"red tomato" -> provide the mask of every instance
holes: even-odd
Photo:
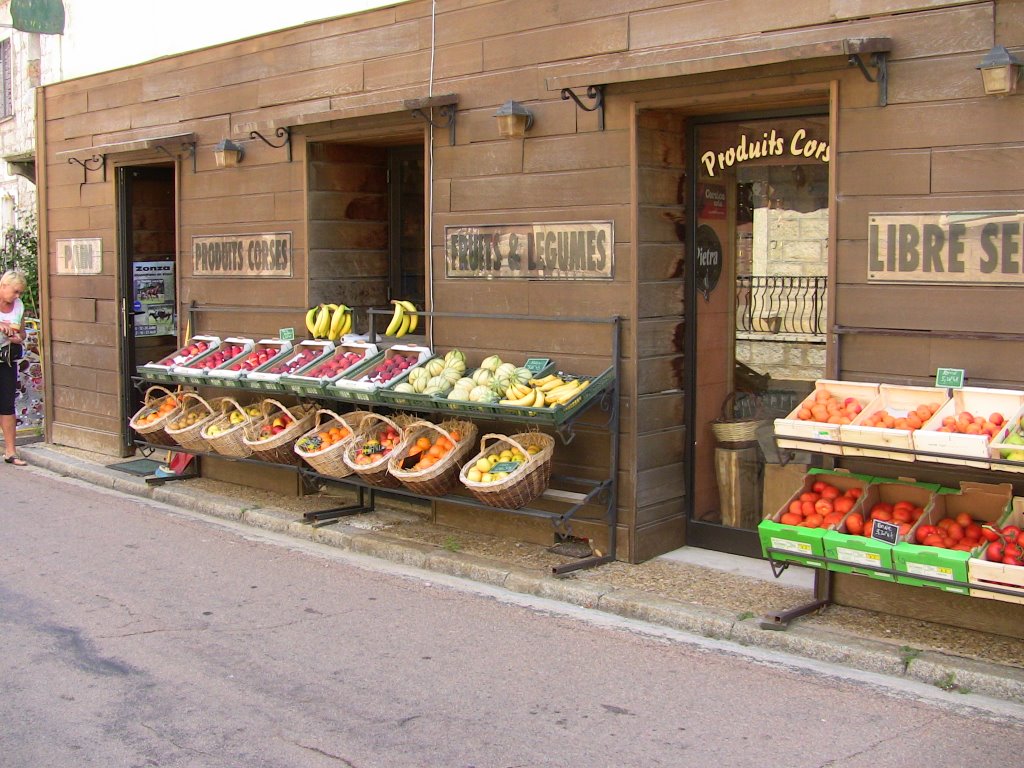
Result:
[[[829,484],[823,480],[818,480],[813,483],[811,487],[811,491],[820,494],[824,488]]]
[[[936,534],[938,530],[935,526],[929,525],[921,525],[915,532],[915,539],[918,544],[923,544],[924,540],[927,536]]]
[[[952,518],[946,517],[938,521],[936,525],[939,529],[945,530],[951,525],[956,522]]]
[[[800,502],[801,506],[801,514],[806,517],[814,513],[814,502],[805,500]]]
[[[806,516],[800,525],[804,527],[815,528],[821,527],[823,521],[823,517],[817,513]]]
[[[816,501],[820,498],[820,494],[812,492],[804,492],[799,497],[801,501],[808,501],[812,503]]]
[[[959,523],[953,522],[946,529],[946,535],[955,541],[960,541],[964,535],[963,527]]]
[[[802,503],[799,501],[794,501],[790,503],[788,509],[788,513],[794,514],[798,516],[802,517]]]
[[[890,509],[882,508],[877,505],[871,509],[869,516],[870,519],[875,519],[887,522],[891,521],[893,513]]]
[[[1002,542],[997,541],[989,544],[985,552],[986,559],[993,562],[1001,562],[1004,554],[1004,546]]]
[[[855,500],[846,496],[841,496],[833,501],[834,510],[838,513],[845,514],[852,509],[856,502]]]
[[[909,523],[912,519],[912,509],[896,507],[892,513],[892,521],[899,523]]]
[[[899,535],[904,538],[910,531],[913,525],[908,521],[899,524]]]
[[[814,503],[814,508],[817,513],[823,516],[831,514],[834,510],[834,506],[831,500],[826,498],[822,498]]]
[[[877,512],[886,512],[890,517],[884,519],[891,519],[891,515],[894,508],[893,505],[886,502],[878,502],[872,507],[870,512],[871,516],[878,519]]]
[[[847,532],[854,535],[863,534],[864,524],[863,516],[859,513],[850,513],[846,519],[846,524]]]
[[[863,492],[862,488],[851,488],[846,491],[844,495],[855,500],[860,498]]]
[[[974,521],[969,514],[965,512],[961,512],[955,516],[955,522],[963,528],[965,528],[973,523]]]
[[[925,537],[921,543],[926,546],[943,547],[944,543],[943,537],[936,532]]]
[[[999,531],[994,526],[986,524],[986,525],[981,526],[982,530],[982,536],[986,541],[993,542],[998,541],[1000,537]]]
[[[1019,539],[1022,529],[1014,525],[1010,525],[1002,527],[1001,533],[1004,539],[1011,542],[1015,542]]]
[[[843,519],[843,513],[833,512],[827,515],[826,515],[823,521],[823,527],[833,528]]]
[[[786,525],[798,525],[804,518],[798,513],[787,512],[781,515],[779,522]]]
[[[837,487],[830,485],[826,485],[820,492],[823,498],[831,500],[835,499],[842,495],[841,491]]]
[[[977,541],[983,538],[983,531],[982,526],[975,522],[973,522],[964,528],[964,537],[972,539]]]

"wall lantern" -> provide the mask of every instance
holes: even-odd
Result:
[[[215,146],[213,151],[216,167],[221,168],[238,166],[244,156],[244,151],[242,147],[229,139],[224,139]]]
[[[498,121],[499,136],[503,138],[522,138],[533,125],[533,114],[521,104],[511,99],[502,105],[494,115]]]
[[[1005,95],[1014,93],[1017,89],[1022,63],[1017,59],[1002,45],[996,45],[986,54],[981,63],[977,68],[981,71],[986,95]]]

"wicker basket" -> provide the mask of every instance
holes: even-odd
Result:
[[[377,413],[371,413],[362,420],[359,430],[343,451],[343,461],[359,478],[372,485],[385,488],[398,488],[402,483],[388,471],[390,454],[396,451],[401,452],[406,442],[405,429],[398,418],[394,420]],[[383,452],[370,463],[358,464],[355,460],[356,455],[364,452],[364,446],[368,440],[375,440],[384,425],[389,425],[399,432],[399,442],[387,452]],[[405,425],[409,426],[410,420],[405,416]]]
[[[212,452],[209,442],[201,435],[202,428],[212,421],[219,413],[220,399],[215,399],[212,403],[208,402],[199,395],[193,392],[185,392],[181,399],[181,412],[179,418],[165,426],[165,432],[179,445],[187,450],[197,452]],[[192,414],[196,414],[198,419],[185,427],[174,429],[171,424],[186,419]],[[190,405],[189,400],[196,401]]]
[[[411,491],[420,495],[437,497],[447,494],[458,482],[459,474],[466,458],[474,447],[478,428],[473,422],[455,419],[449,419],[438,425],[425,421],[415,422],[406,429],[406,440],[401,450],[393,451],[389,460],[389,472]],[[441,435],[454,443],[453,448],[432,466],[419,470],[403,469],[402,465],[414,451],[415,442],[423,436],[434,439]],[[452,433],[458,433],[458,440],[453,440]]]
[[[369,411],[357,410],[340,415],[328,409],[318,409],[315,414],[314,426],[297,440],[294,447],[295,453],[320,475],[338,479],[347,477],[354,472],[344,461],[344,449],[355,436]],[[332,444],[326,448],[313,452],[304,451],[298,445],[304,437],[312,437],[330,427],[345,427],[352,433],[347,437]],[[323,414],[330,418],[321,420]]]
[[[723,402],[720,418],[711,422],[711,428],[716,440],[720,443],[731,445],[756,442],[758,428],[767,421],[760,417],[762,409],[758,398],[754,399],[754,413],[750,415],[738,415],[736,407],[736,392],[731,392]]]
[[[221,401],[220,413],[204,425],[200,431],[201,438],[205,439],[214,452],[230,458],[245,458],[251,455],[251,450],[244,442],[245,427],[251,423],[253,417],[249,416],[245,408],[235,400],[229,397],[224,397]],[[236,411],[242,415],[242,420],[231,425],[230,414]],[[210,429],[216,425],[227,428],[211,436]]]
[[[148,444],[155,445],[173,447],[177,446],[176,441],[166,433],[165,426],[181,413],[180,400],[179,395],[174,393],[159,385],[155,385],[146,390],[143,401],[143,405],[130,421],[130,425]],[[176,405],[163,415],[151,421],[141,424],[139,420],[153,413],[157,413],[164,404],[172,400]],[[156,391],[163,392],[162,396],[155,394]]]
[[[244,430],[243,443],[250,449],[252,457],[267,462],[297,466],[301,464],[301,460],[294,450],[294,444],[300,436],[310,429],[316,417],[316,410],[313,406],[305,405],[294,406],[290,409],[278,401],[269,398],[262,401],[261,406],[263,417],[250,422]],[[276,434],[264,439],[258,439],[260,429],[282,415],[287,415],[290,421],[286,427]]]
[[[534,431],[507,436],[496,434],[485,434],[480,440],[480,452],[464,464],[460,473],[460,481],[476,499],[490,506],[512,509],[523,507],[544,492],[549,486],[554,443],[554,438],[543,433]],[[500,480],[488,483],[477,482],[468,479],[467,474],[477,460],[513,447],[519,449],[527,459],[519,468]],[[536,446],[540,449],[534,454],[528,453],[529,446]],[[497,441],[487,446],[489,438]]]

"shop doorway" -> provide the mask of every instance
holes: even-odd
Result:
[[[367,309],[387,306],[391,299],[406,299],[423,308],[426,291],[424,157],[423,145],[399,143],[380,145],[327,141],[308,144],[309,178],[309,303],[343,303],[355,309],[355,329],[361,333],[368,328]]]
[[[176,238],[175,175],[173,165],[122,166],[117,169],[119,283],[118,288],[122,318],[121,361],[122,420],[121,429],[123,453],[130,455],[133,451],[129,421],[141,405],[143,394],[131,378],[138,364],[161,359],[178,348],[178,322],[176,292],[177,258]]]
[[[690,363],[686,422],[693,426],[687,448],[688,545],[759,557],[756,527],[766,510],[765,481],[780,460],[772,438],[773,418],[787,415],[825,373],[829,222],[829,148],[828,115],[820,110],[787,111],[690,120],[688,128],[688,189],[687,336],[686,358]]]

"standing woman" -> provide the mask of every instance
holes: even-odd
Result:
[[[27,285],[25,277],[19,270],[8,270],[0,278],[0,430],[3,434],[4,448],[3,458],[6,463],[22,467],[27,463],[16,456],[16,423],[15,406],[18,372],[18,360],[21,355],[21,346],[25,338],[22,331],[24,307],[20,297]]]

